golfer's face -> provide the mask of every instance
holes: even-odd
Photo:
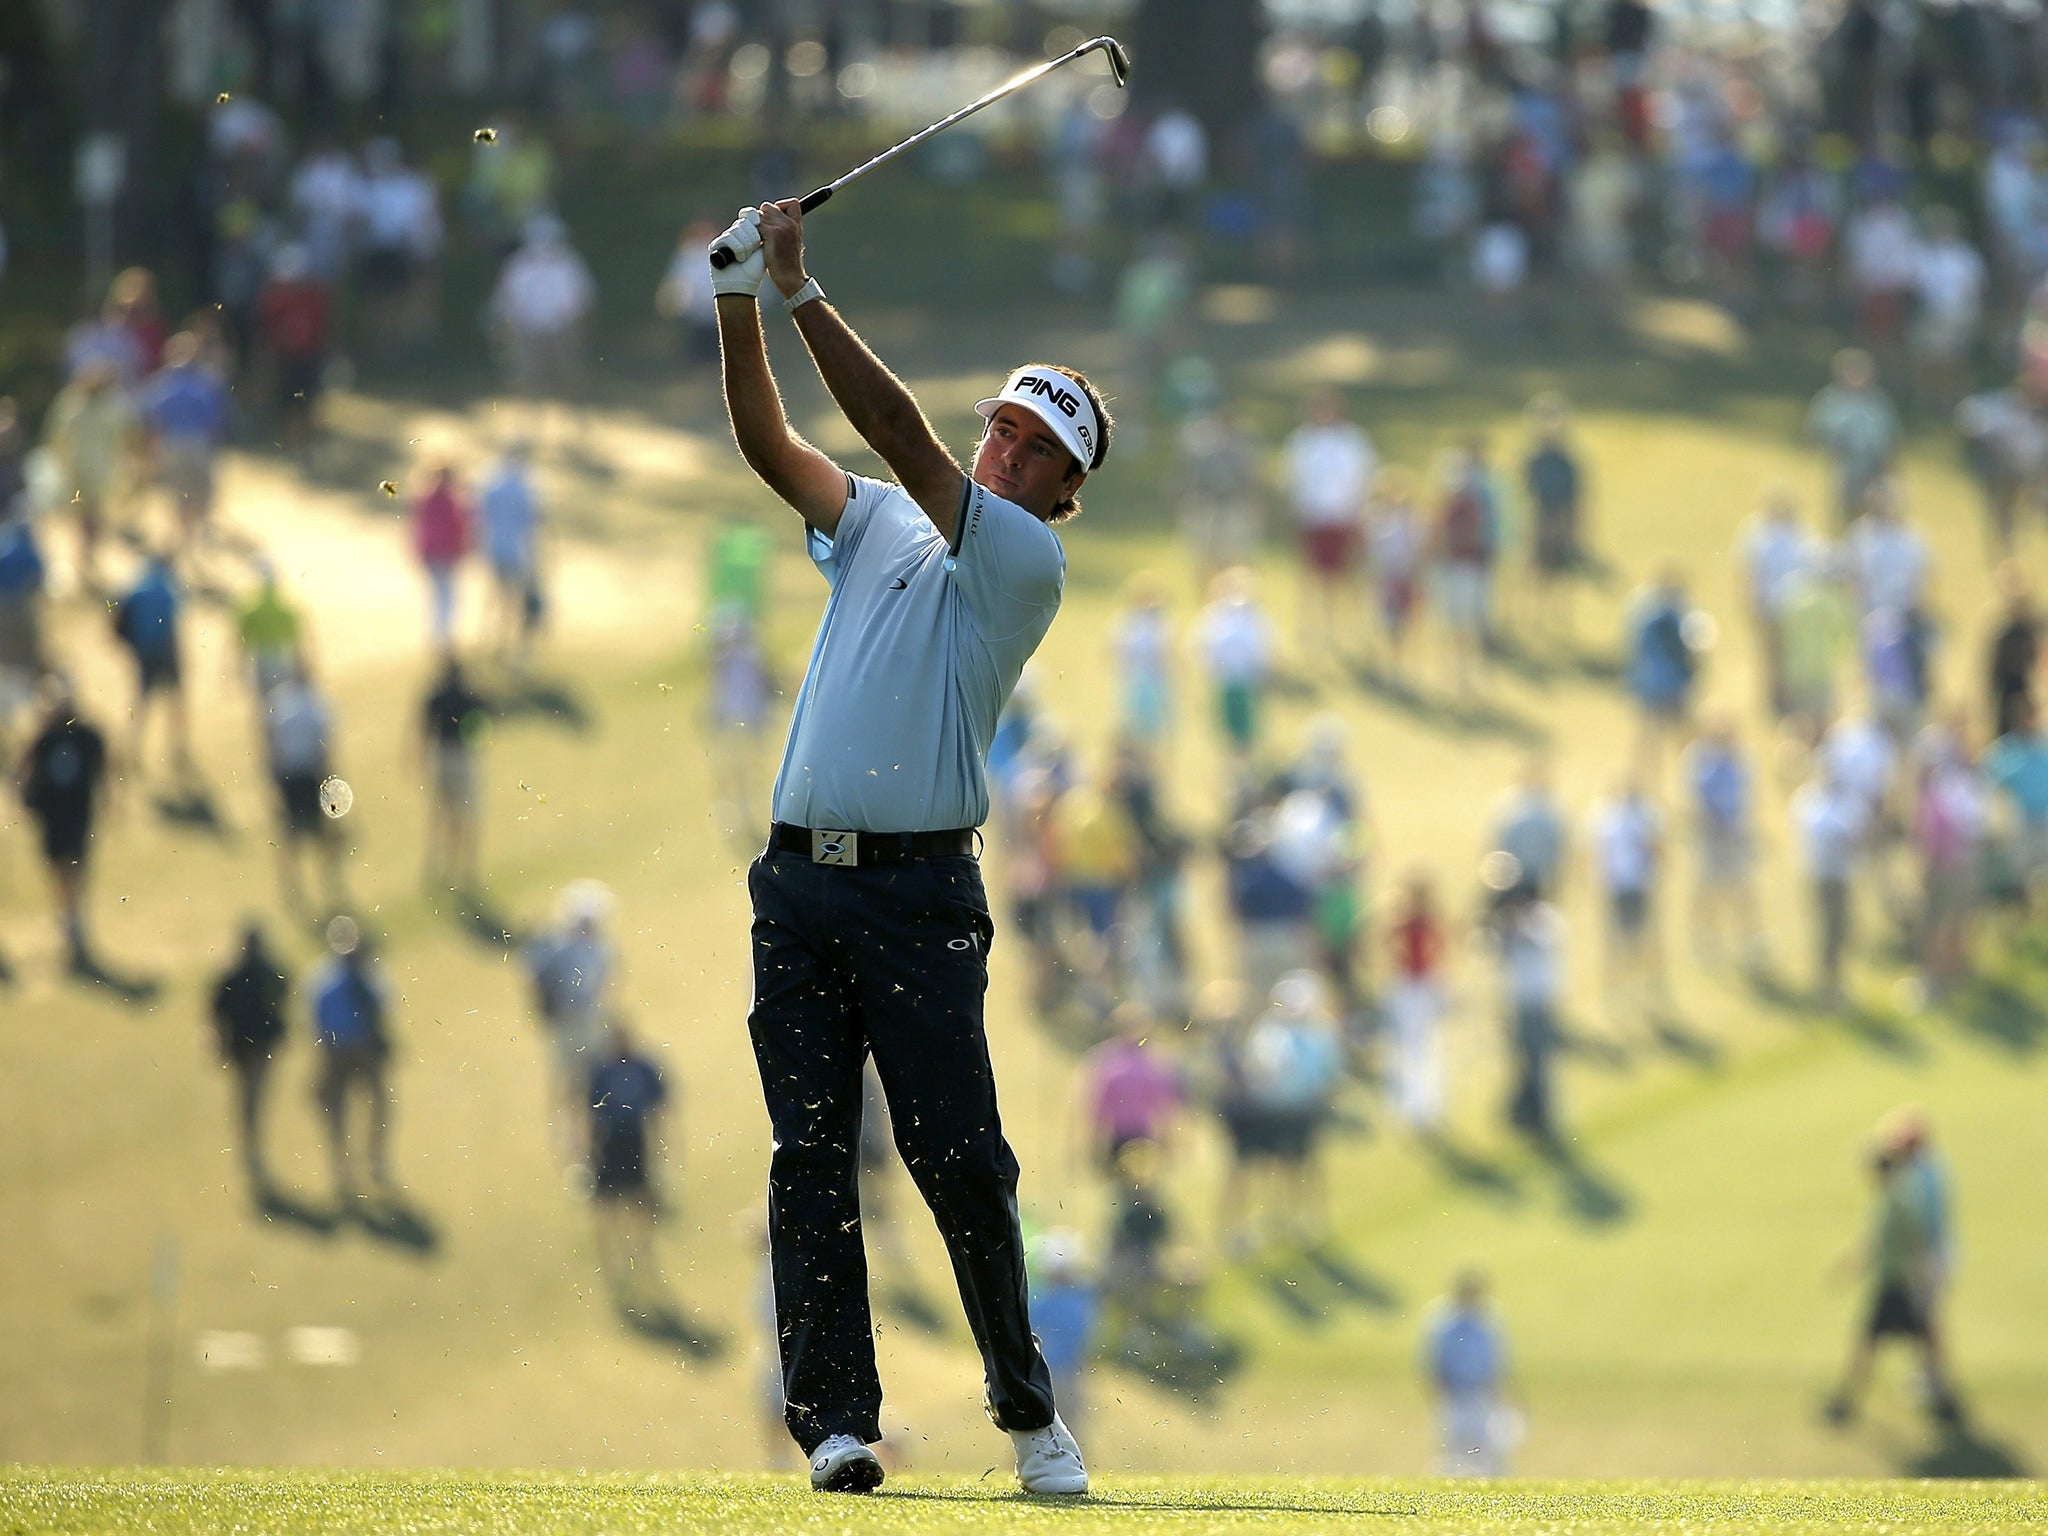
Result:
[[[996,409],[976,453],[972,480],[1001,497],[1044,519],[1081,476],[1072,472],[1076,462],[1068,450],[1035,415],[1008,403]]]

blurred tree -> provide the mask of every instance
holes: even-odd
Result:
[[[71,104],[64,89],[58,42],[52,35],[44,7],[31,4],[0,4],[0,209],[5,211],[8,235],[17,255],[25,249],[55,240],[57,230],[69,221],[72,206],[70,169],[66,148],[72,134]]]
[[[1127,43],[1133,58],[1132,89],[1135,103],[1152,110],[1174,103],[1185,107],[1202,120],[1214,144],[1232,142],[1256,109],[1259,101],[1258,66],[1264,27],[1262,0],[1141,0]]]
[[[169,199],[161,153],[165,66],[162,37],[171,0],[83,0],[84,23],[80,38],[81,119],[86,132],[118,135],[126,153],[126,178],[114,208],[114,249],[117,263],[141,243],[133,237],[163,218]]]

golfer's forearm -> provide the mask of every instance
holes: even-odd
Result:
[[[900,476],[906,459],[933,453],[939,440],[908,388],[883,364],[828,302],[820,299],[803,304],[795,312],[796,323],[821,377],[845,417],[867,443]]]
[[[749,467],[778,495],[794,503],[797,488],[793,460],[799,443],[787,420],[765,348],[757,303],[749,296],[721,296],[717,302],[724,393],[735,441]]]

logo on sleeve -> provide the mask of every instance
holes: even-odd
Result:
[[[907,582],[904,577],[899,576],[891,580],[889,584],[889,590],[898,591],[907,589]]]

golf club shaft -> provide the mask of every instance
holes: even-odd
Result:
[[[974,101],[926,127],[800,199],[800,208],[807,213],[826,202],[838,191],[938,133],[1018,91],[1051,72],[1092,51],[1102,50],[1108,57],[1118,86],[1124,85],[1129,61],[1120,44],[1106,35],[1092,39],[1061,56],[1020,72]],[[717,246],[711,253],[712,266],[722,268],[752,252],[736,253],[728,246]]]

